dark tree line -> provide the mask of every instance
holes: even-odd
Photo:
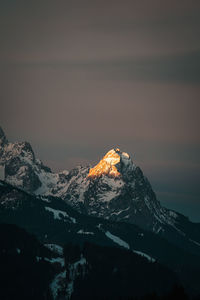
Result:
[[[174,284],[178,284],[178,280],[175,274],[167,268],[157,263],[150,263],[144,258],[137,255],[130,251],[118,248],[100,246],[89,243],[85,243],[82,249],[75,245],[66,245],[64,251],[65,261],[69,264],[79,260],[82,253],[87,262],[82,272],[80,267],[74,283],[74,292],[71,299],[126,299],[138,296],[139,298],[143,295],[150,294],[154,291],[159,295],[167,293]]]
[[[36,258],[38,256],[49,256],[49,250],[44,247],[37,241],[35,237],[27,233],[25,230],[21,229],[14,225],[4,224],[0,224],[0,299],[5,300],[12,300],[16,299],[25,300],[45,300],[47,299],[52,300],[49,288],[50,283],[55,273],[53,267],[47,262],[43,260],[38,262]]]

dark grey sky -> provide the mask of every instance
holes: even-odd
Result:
[[[164,205],[178,210],[195,220],[200,221],[200,145],[199,122],[200,102],[200,1],[167,1],[161,0],[133,1],[103,1],[66,1],[28,1],[0,0],[0,102],[0,122],[10,140],[26,140],[30,141],[37,155],[54,170],[70,169],[78,164],[95,164],[105,152],[116,146],[129,153],[136,164],[140,166],[151,182],[160,200]]]

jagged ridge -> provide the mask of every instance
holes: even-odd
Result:
[[[58,174],[52,172],[50,168],[44,165],[40,160],[36,158],[33,150],[29,142],[18,142],[12,143],[8,141],[4,132],[0,126],[0,165],[5,169],[2,177],[8,182],[25,190],[29,192],[33,192],[37,194],[43,194],[46,192],[48,192],[56,186],[57,188],[61,182],[68,172],[64,171]]]
[[[77,210],[82,213],[115,221],[136,224],[145,229],[155,232],[176,243],[181,243],[179,237],[188,235],[195,244],[199,246],[200,240],[199,228],[196,224],[196,227],[183,216],[176,212],[162,207],[155,194],[148,180],[143,174],[142,170],[133,163],[130,157],[127,153],[121,151],[117,148],[110,150],[98,164],[94,168],[84,167],[78,167],[70,171],[64,171],[58,174],[52,173],[50,169],[42,164],[40,160],[36,159],[32,148],[30,144],[26,142],[20,143],[9,143],[2,129],[0,129],[0,151],[2,154],[0,158],[0,165],[5,166],[5,180],[10,183],[32,193],[43,195],[53,195],[61,198],[67,203]]]

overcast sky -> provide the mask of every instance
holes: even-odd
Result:
[[[61,1],[41,1],[0,0],[0,124],[11,141],[30,141],[36,154],[40,158],[55,171],[72,168],[78,165],[95,164],[107,151],[116,146],[129,153],[136,164],[140,166],[150,181],[161,203],[168,207],[176,209],[193,219],[200,222],[200,116],[200,1],[155,0],[137,1],[118,0],[85,1],[81,0]]]

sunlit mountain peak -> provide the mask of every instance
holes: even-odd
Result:
[[[127,160],[130,160],[130,156],[126,153],[125,152],[121,152],[119,148],[114,148],[108,152],[98,164],[89,170],[88,178],[89,177],[99,177],[103,175],[107,175],[113,177],[120,177],[121,175],[120,170],[119,172],[120,167],[120,163],[123,162],[125,165],[127,162]]]

